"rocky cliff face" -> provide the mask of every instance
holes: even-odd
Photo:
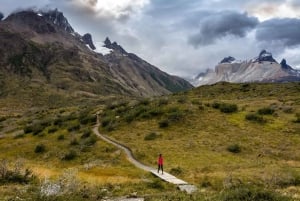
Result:
[[[286,61],[284,58],[280,64],[273,58],[271,53],[266,51],[267,50],[262,50],[259,55],[255,58],[248,61],[238,61],[234,58],[230,56],[223,59],[215,68],[215,70],[211,70],[200,74],[195,78],[193,82],[195,86],[203,85],[207,85],[212,84],[223,81],[236,83],[253,82],[275,82],[296,81],[300,81],[300,72],[287,65]]]
[[[115,42],[111,43],[107,38],[103,48],[111,50],[105,54],[99,53],[92,40],[92,36],[89,33],[82,36],[75,32],[62,13],[56,10],[46,12],[24,11],[12,14],[4,20],[0,21],[0,81],[2,89],[0,96],[6,96],[12,94],[18,94],[20,90],[25,93],[25,88],[29,90],[28,93],[41,88],[50,93],[60,92],[64,94],[89,94],[90,96],[111,94],[137,96],[150,96],[167,94],[192,88],[188,82],[180,78],[168,75],[140,58],[132,53],[128,53],[119,45]],[[17,85],[21,87],[12,87]]]

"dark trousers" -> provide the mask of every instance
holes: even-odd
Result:
[[[160,169],[161,170],[163,174],[163,165],[158,164],[158,174]]]

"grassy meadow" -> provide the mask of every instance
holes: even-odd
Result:
[[[188,92],[176,94],[151,100],[142,100],[138,102],[120,102],[110,105],[103,111],[101,132],[131,148],[137,158],[147,165],[156,166],[156,158],[160,152],[165,156],[165,169],[183,179],[198,186],[206,191],[217,192],[236,186],[249,185],[268,189],[296,199],[300,198],[300,122],[300,83],[278,84],[236,84],[220,83],[213,86],[204,86]]]
[[[121,197],[143,197],[147,200],[204,200],[208,201],[263,200],[300,200],[300,83],[268,84],[237,84],[219,83],[211,86],[203,86],[190,91],[151,99],[108,98],[100,100],[84,101],[77,100],[77,105],[69,102],[68,106],[52,105],[48,107],[31,107],[27,111],[25,106],[18,106],[16,101],[7,102],[1,101],[0,130],[0,200],[102,200]],[[150,174],[136,168],[126,160],[124,153],[97,138],[91,131],[96,122],[95,114],[99,111],[101,118],[100,132],[131,148],[136,158],[145,164],[155,167],[158,154],[162,153],[165,159],[165,170],[197,186],[199,191],[191,196],[177,190],[175,186],[161,181]],[[7,106],[16,104],[16,109]]]

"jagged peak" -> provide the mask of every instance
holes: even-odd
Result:
[[[109,45],[107,46],[111,45],[111,41],[110,41],[109,37],[106,37],[105,42],[104,40],[104,45]]]
[[[233,58],[235,57],[229,56],[227,57],[226,57],[223,59],[222,59],[220,63],[231,63],[237,59]]]
[[[263,49],[259,54],[259,56],[253,60],[255,61],[253,62],[261,62],[265,61],[274,62],[278,63],[277,62],[272,56],[272,53],[267,51],[268,50]]]
[[[41,12],[43,16],[59,27],[70,33],[74,33],[74,29],[72,27],[69,23],[67,19],[64,15],[62,11],[61,13],[56,7],[56,9],[45,11],[43,11]]]
[[[282,69],[287,70],[295,70],[290,66],[288,65],[286,59],[283,58],[281,62],[280,63]]]
[[[65,31],[69,33],[74,33],[74,29],[71,26],[68,21],[65,17],[62,12],[61,13],[58,9],[48,10],[40,10],[29,9],[25,10],[20,10],[13,13],[8,16],[5,20],[20,23],[18,24],[23,25],[25,24],[30,26],[30,27],[34,26],[32,25],[38,23],[41,25],[33,27],[37,32],[42,33],[46,31],[48,30],[44,30],[47,25],[46,24],[46,23],[50,23],[51,25],[57,29]],[[55,32],[54,28],[50,27],[48,28],[52,30],[49,32]],[[38,26],[39,27],[42,27],[43,30],[39,30]]]
[[[107,37],[104,42],[104,47],[105,47],[109,49],[115,50],[121,53],[122,54],[128,54],[118,43],[114,41],[115,42],[111,43],[110,39]]]
[[[83,35],[82,38],[83,42],[87,45],[93,50],[97,49],[96,48],[94,44],[92,39],[92,35],[89,33],[87,33]]]
[[[4,17],[4,15],[1,11],[0,14],[0,22]]]

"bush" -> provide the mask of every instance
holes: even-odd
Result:
[[[169,126],[169,121],[167,120],[161,120],[159,123],[159,127],[161,128],[165,128]]]
[[[73,131],[79,130],[80,128],[80,123],[76,121],[75,121],[73,122],[72,122],[70,126],[69,126],[67,130],[70,132]]]
[[[258,114],[263,115],[272,115],[275,111],[275,110],[269,107],[265,107],[263,108],[262,108],[258,110]]]
[[[42,132],[45,128],[45,126],[43,126],[43,125],[39,123],[35,123],[35,124],[25,126],[24,131],[25,134],[29,133],[33,133],[31,134],[36,135]]]
[[[6,120],[8,118],[4,117],[0,117],[0,122],[2,122]]]
[[[160,99],[158,102],[158,106],[160,106],[167,105],[169,101],[167,100],[169,99]]]
[[[37,153],[42,153],[46,151],[45,145],[41,144],[38,144],[35,148],[34,152]]]
[[[153,140],[154,140],[158,137],[160,136],[158,135],[154,132],[152,132],[148,134],[144,137],[144,140],[148,141]]]
[[[80,144],[79,143],[77,139],[75,138],[73,138],[70,143],[71,146],[75,146]]]
[[[171,174],[176,175],[177,175],[177,176],[182,174],[183,172],[183,170],[179,167],[175,167],[177,168],[172,168],[170,171]]]
[[[181,104],[187,103],[186,102],[186,97],[181,97],[176,101]]]
[[[260,123],[265,123],[266,121],[263,117],[253,113],[250,113],[246,115],[245,118],[246,120],[255,122]]]
[[[102,119],[101,126],[104,128],[113,123],[114,122],[114,118],[112,117],[106,117]]]
[[[64,140],[65,138],[63,134],[60,134],[57,138],[57,140]]]
[[[75,159],[77,157],[77,153],[73,150],[70,150],[68,153],[64,154],[64,157],[63,155],[62,160],[66,160],[67,161]]]
[[[294,122],[296,123],[300,123],[300,113],[296,113],[295,115],[296,119]]]
[[[95,115],[87,115],[85,116],[80,116],[79,120],[81,124],[84,124],[85,125],[90,123],[93,124],[97,122],[97,116]]]
[[[228,151],[232,153],[240,153],[241,151],[241,147],[237,144],[232,144],[234,145],[229,145],[227,148]]]
[[[98,138],[94,135],[90,136],[84,143],[84,145],[88,146],[92,146],[93,145],[97,142]]]
[[[238,108],[236,104],[232,104],[222,103],[219,107],[220,111],[224,113],[233,113],[238,111]]]
[[[156,179],[152,182],[147,184],[148,186],[149,187],[155,189],[160,189],[160,190],[164,189],[164,186],[161,180],[160,179]]]
[[[211,104],[212,108],[217,109],[219,109],[221,104],[222,103],[216,102],[214,102]]]
[[[54,133],[59,129],[56,127],[52,127],[48,129],[48,133]]]
[[[15,163],[15,167],[11,169],[9,169],[9,165],[8,165],[7,161],[3,160],[1,161],[0,162],[0,184],[13,183],[27,184],[27,183],[31,181],[34,177],[31,170],[28,169],[22,170],[22,168],[18,166],[20,166],[20,163]]]
[[[275,192],[267,191],[269,190],[254,188],[256,187],[238,186],[240,187],[233,188],[226,190],[222,193],[221,198],[220,200],[225,201],[273,201],[287,201],[290,200],[286,197],[282,196]]]
[[[90,137],[92,133],[91,130],[85,130],[83,134],[81,136],[82,140],[83,139]]]

